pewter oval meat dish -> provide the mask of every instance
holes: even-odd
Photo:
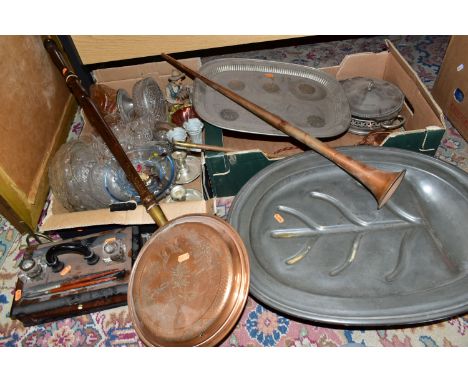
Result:
[[[240,234],[249,252],[251,268],[251,293],[262,302],[282,312],[305,319],[335,324],[372,326],[414,324],[442,319],[465,312],[468,308],[468,237],[466,233],[468,210],[468,174],[451,165],[430,157],[405,150],[389,148],[354,147],[340,149],[341,152],[373,166],[390,171],[403,167],[407,169],[405,179],[385,207],[378,209],[375,200],[365,188],[339,168],[316,153],[306,152],[272,164],[250,179],[239,192],[230,209],[229,221]]]

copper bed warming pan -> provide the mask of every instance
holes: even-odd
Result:
[[[131,182],[140,195],[142,202],[159,228],[142,248],[132,270],[128,287],[128,302],[130,314],[136,330],[142,341],[149,346],[211,346],[220,343],[232,329],[240,317],[247,300],[250,276],[248,255],[245,247],[237,232],[226,222],[214,216],[193,214],[180,217],[168,222],[154,197],[138,174],[96,106],[83,88],[76,75],[69,70],[60,51],[53,40],[47,38],[43,44],[64,78],[66,83],[83,109],[92,124],[98,131]]]
[[[369,194],[363,193],[361,184],[350,180],[344,172],[313,152],[296,155],[270,165],[250,179],[238,193],[230,207],[229,222],[238,230],[249,252],[251,269],[250,293],[263,303],[280,311],[303,319],[332,324],[360,326],[383,326],[416,324],[448,318],[468,311],[468,174],[454,166],[428,156],[401,149],[363,146],[342,148],[340,151],[366,163],[390,171],[403,166],[408,170],[405,178],[389,202],[378,211],[375,207],[375,202]]]
[[[143,247],[133,269],[129,284],[129,297],[128,304],[134,326],[141,340],[147,345],[174,346],[214,346],[229,333],[236,323],[243,308],[248,291],[249,268],[247,256],[238,256],[245,253],[245,248],[235,232],[221,219],[210,216],[187,215],[170,222],[158,230]]]
[[[214,346],[220,343],[231,331],[240,317],[248,296],[250,273],[248,255],[242,241],[235,230],[223,220],[213,216],[192,214],[177,218],[160,227],[142,248],[132,269],[128,289],[128,306],[134,327],[141,340],[148,346]]]

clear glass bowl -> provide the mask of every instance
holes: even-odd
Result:
[[[167,120],[167,109],[164,95],[156,81],[152,77],[147,77],[135,83],[132,90],[133,102],[134,109],[137,116],[149,116],[156,120]]]
[[[98,203],[93,196],[88,184],[88,180],[91,170],[97,163],[97,159],[91,146],[79,140],[75,140],[62,145],[52,160],[49,169],[49,181],[53,193],[65,208],[70,211],[78,211],[98,208]]]
[[[133,200],[140,201],[140,197],[113,156],[103,156],[99,149],[100,145],[107,148],[101,138],[91,135],[81,140],[75,140],[62,145],[52,160],[49,169],[49,180],[53,194],[68,211],[80,211],[93,209],[106,208],[112,203]],[[159,199],[166,196],[175,179],[175,167],[174,162],[170,155],[172,147],[168,142],[158,141],[147,141],[143,144],[143,138],[138,146],[128,151],[127,155],[133,164],[150,191]]]
[[[153,131],[150,120],[146,117],[141,117],[126,124],[125,137],[125,141],[127,144],[126,150],[131,150],[139,147],[145,145],[153,140]]]
[[[67,156],[71,146],[70,143],[67,143],[62,145],[52,159],[50,163],[48,172],[49,182],[52,191],[54,195],[59,201],[63,206],[66,210],[73,211],[73,207],[68,197],[68,189],[65,183],[64,176],[64,164],[66,156]]]
[[[165,196],[174,182],[175,178],[175,166],[173,160],[170,156],[170,145],[162,142],[151,142],[134,150],[129,151],[127,154],[133,165],[152,194],[158,199],[160,199]],[[122,196],[129,196],[139,202],[140,198],[133,186],[128,180],[122,169],[115,164],[114,168],[116,171],[113,187],[111,190],[112,196],[118,200],[125,201],[130,199],[122,199]]]

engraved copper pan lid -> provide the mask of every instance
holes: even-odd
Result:
[[[155,232],[141,250],[138,258],[133,267],[130,279],[128,293],[128,306],[136,330],[141,340],[148,346],[212,346],[221,342],[235,325],[243,310],[248,294],[250,275],[248,256],[245,246],[237,233],[228,223],[217,217],[206,215],[186,215],[170,222]]]

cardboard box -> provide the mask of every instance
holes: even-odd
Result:
[[[445,131],[442,111],[414,72],[393,45],[388,43],[389,51],[378,53],[363,53],[347,56],[338,67],[322,68],[340,80],[355,76],[367,76],[385,79],[394,83],[401,88],[406,97],[402,112],[407,119],[405,132],[394,132],[387,136],[380,144],[384,146],[401,147],[433,155],[436,150]],[[208,174],[203,181],[205,188],[212,191],[209,197],[234,196],[245,182],[262,168],[282,156],[293,154],[308,148],[298,146],[291,138],[277,138],[231,133],[206,124],[205,133],[205,143],[236,148],[239,152],[227,154],[207,152],[201,158]],[[53,197],[40,227],[42,231],[56,230],[86,226],[108,225],[153,224],[152,220],[146,212],[143,206],[138,206],[135,211],[113,212],[105,209],[101,210],[68,213]],[[97,83],[105,84],[115,89],[123,88],[130,93],[135,82],[148,75],[154,78],[163,90],[172,70],[172,66],[164,62],[97,70],[93,74]],[[161,205],[169,220],[187,213],[214,213],[216,201],[211,199],[201,202],[184,202]],[[332,147],[357,144],[363,137],[349,134],[327,142]],[[200,67],[201,63],[199,58],[183,60],[186,65],[196,70]],[[265,154],[277,152],[274,160]]]
[[[39,227],[41,231],[59,230],[72,228],[107,225],[128,225],[155,224],[143,206],[139,205],[135,210],[111,212],[107,209],[73,212],[68,212],[52,194],[50,203]],[[155,79],[159,86],[164,89],[173,67],[165,62],[124,67],[96,70],[93,74],[98,84],[104,84],[115,89],[123,88],[131,94],[133,84],[144,77],[150,76]],[[172,203],[159,203],[169,221],[179,216],[191,213],[214,213],[214,200],[205,201],[191,201]],[[196,70],[200,67],[201,63],[199,58],[182,60],[186,65]],[[194,188],[202,192],[202,182],[200,178],[187,185],[188,188]],[[84,117],[85,122],[82,134],[90,134],[94,129]],[[187,77],[186,81],[191,81]]]
[[[434,155],[446,130],[442,111],[430,93],[413,70],[390,41],[386,41],[388,50],[380,53],[363,53],[353,54],[345,57],[339,66],[320,68],[340,80],[358,76],[377,78],[392,82],[400,88],[405,96],[405,101],[401,112],[407,119],[404,131],[396,131],[389,134],[375,144],[387,147],[396,147],[411,150],[429,155]],[[239,150],[239,152],[226,154],[210,152],[205,153],[205,165],[207,173],[207,186],[211,191],[210,196],[215,197],[231,196],[236,194],[247,180],[257,172],[275,160],[266,153],[288,156],[308,149],[291,138],[260,136],[223,130],[208,124],[205,130],[205,142],[210,145],[221,145]],[[333,147],[356,145],[363,140],[362,136],[347,133],[339,138],[325,140],[326,144]]]
[[[468,99],[464,99],[468,94],[468,36],[453,36],[450,41],[436,81],[432,90],[432,94],[441,107],[445,114],[454,126],[467,141],[468,139]]]
[[[77,104],[68,89],[59,72],[53,64],[43,46],[41,36],[1,36],[0,51],[2,69],[0,73],[0,95],[1,99],[0,114],[1,137],[0,142],[0,213],[8,219],[21,234],[35,229],[47,197],[49,188],[47,175],[48,165],[55,152],[66,139],[77,108]]]

